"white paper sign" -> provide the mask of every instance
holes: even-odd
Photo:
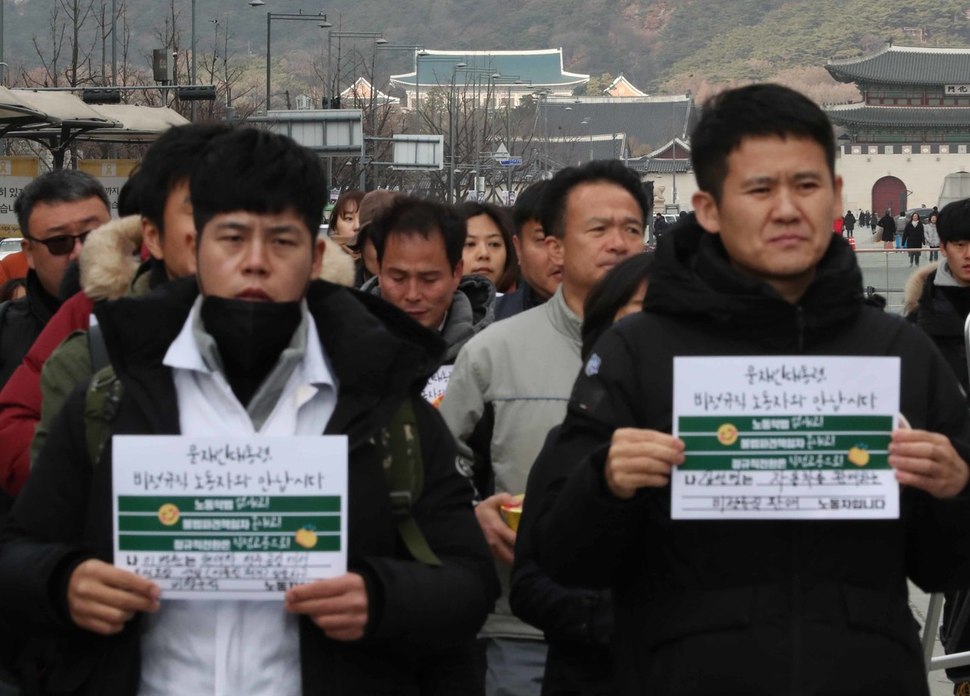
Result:
[[[888,519],[899,517],[899,488],[887,460],[891,432],[898,422],[900,363],[897,357],[754,356],[750,357],[679,357],[674,360],[674,434],[686,442],[686,463],[676,468],[672,477],[671,517],[675,519]]]
[[[453,364],[440,367],[432,376],[428,381],[422,391],[423,398],[437,408],[439,407],[442,400],[452,373],[454,368]]]
[[[114,436],[113,445],[114,565],[151,579],[162,588],[164,598],[258,600],[281,598],[288,588],[308,581],[339,576],[346,572],[347,444],[345,436],[240,437]]]

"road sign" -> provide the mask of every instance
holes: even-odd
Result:
[[[504,167],[513,167],[522,165],[523,161],[521,157],[509,157],[505,159],[499,160],[499,164]]]

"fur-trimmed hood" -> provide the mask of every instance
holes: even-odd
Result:
[[[93,301],[116,299],[126,295],[139,265],[138,255],[142,242],[142,228],[140,215],[132,215],[110,221],[92,231],[84,243],[79,259],[82,291]]]
[[[342,246],[325,237],[325,247],[320,275],[320,279],[346,287],[353,287],[355,283],[356,269],[355,262],[352,256],[345,251]]]
[[[935,272],[939,266],[934,263],[911,274],[904,285],[902,315],[907,316],[917,309],[920,298],[927,278]]]

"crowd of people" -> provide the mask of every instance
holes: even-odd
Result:
[[[344,191],[322,226],[328,185],[318,157],[286,137],[246,127],[190,125],[173,128],[151,145],[121,193],[116,220],[100,183],[79,171],[51,171],[25,187],[15,206],[24,241],[26,295],[0,304],[0,483],[4,496],[0,552],[0,694],[289,694],[546,696],[636,694],[928,694],[917,628],[907,603],[907,579],[928,591],[948,591],[948,625],[970,586],[970,418],[963,323],[970,312],[970,200],[949,205],[925,224],[915,217],[900,233],[917,267],[923,243],[937,244],[941,259],[912,275],[905,318],[887,314],[863,294],[861,272],[844,235],[886,223],[867,211],[843,213],[832,128],[822,110],[800,94],[772,84],[723,91],[707,103],[692,137],[693,213],[658,231],[656,252],[644,251],[652,205],[637,174],[613,159],[568,168],[520,193],[512,209],[474,201],[452,206],[392,191]],[[674,428],[675,362],[680,356],[894,356],[899,362],[899,410],[909,425],[892,430],[886,459],[900,488],[898,516],[887,519],[673,519],[670,478],[691,453]],[[164,575],[132,571],[118,557],[118,501],[114,475],[130,437],[296,438],[323,434],[346,442],[346,567],[322,579],[276,585],[279,595],[244,598],[212,588],[191,598],[169,595]]]

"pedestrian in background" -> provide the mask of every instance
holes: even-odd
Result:
[[[848,210],[845,215],[843,219],[845,234],[848,238],[854,237],[853,232],[856,222],[856,218],[853,214],[851,210]]]
[[[924,228],[918,213],[914,212],[903,231],[902,236],[902,247],[909,249],[921,249],[925,241],[925,235]],[[919,265],[921,255],[921,251],[909,251],[910,266]]]
[[[932,263],[938,261],[939,253],[940,239],[936,224],[938,217],[936,213],[931,213],[928,222],[924,224],[925,242],[930,249],[929,256],[929,262]]]
[[[893,248],[894,240],[899,238],[896,232],[896,223],[892,216],[890,209],[887,209],[883,217],[879,220],[878,224],[882,230],[882,234],[881,238],[887,250]],[[897,241],[896,245],[897,249],[899,245]]]

